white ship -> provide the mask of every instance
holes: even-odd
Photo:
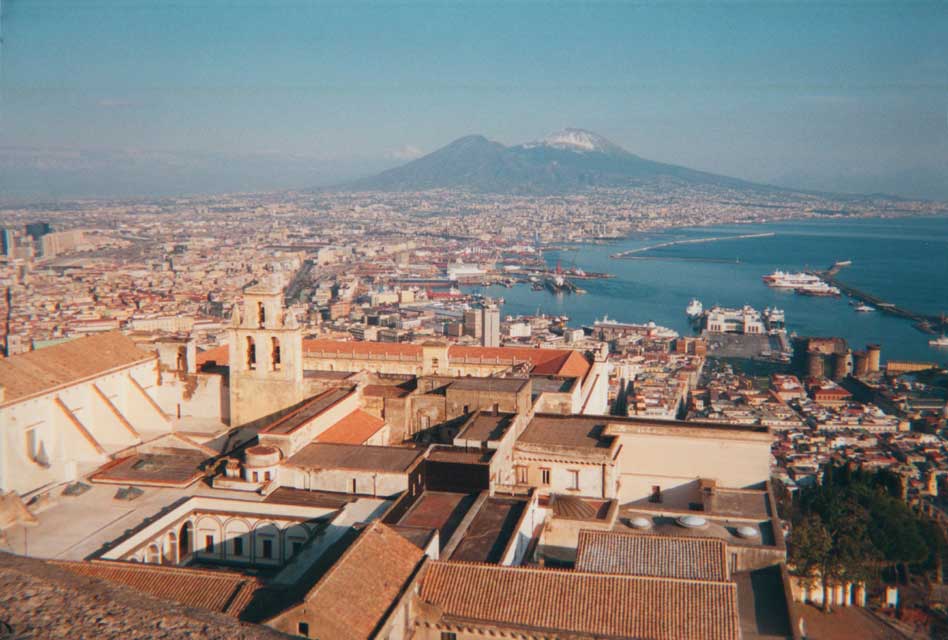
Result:
[[[686,308],[686,313],[689,318],[693,320],[697,319],[702,315],[703,311],[703,306],[701,302],[697,299],[692,299]]]
[[[864,304],[859,304],[853,309],[857,312],[874,312],[875,308],[871,306]]]
[[[943,335],[938,338],[933,339],[929,340],[929,345],[936,347],[948,347],[948,336]]]
[[[816,283],[808,284],[794,288],[795,292],[802,295],[819,296],[841,296],[841,291],[837,287],[831,286],[818,279]]]
[[[816,276],[802,272],[792,273],[784,272],[780,270],[776,270],[771,274],[763,276],[763,281],[770,287],[782,289],[796,289],[802,287],[814,285],[821,282],[820,278]]]

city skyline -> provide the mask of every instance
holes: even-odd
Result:
[[[403,163],[471,133],[510,145],[527,142],[568,126],[589,129],[646,158],[781,186],[944,199],[948,154],[945,91],[948,74],[948,18],[938,3],[865,2],[825,4],[665,3],[540,4],[334,3],[259,2],[241,4],[106,2],[6,2],[3,15],[3,129],[0,133],[0,182],[7,197],[121,196],[304,188],[336,184]]]

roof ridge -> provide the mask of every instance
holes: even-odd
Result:
[[[736,583],[729,580],[710,580],[691,578],[683,578],[656,576],[646,576],[623,574],[610,574],[555,568],[544,568],[498,565],[480,562],[468,562],[445,560],[435,560],[430,563],[433,568],[441,566],[449,568],[468,568],[492,570],[499,572],[522,573],[529,573],[541,575],[562,575],[582,577],[588,577],[609,580],[641,581],[718,586],[736,589]]]

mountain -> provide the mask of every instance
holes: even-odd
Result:
[[[748,189],[774,189],[736,179],[645,159],[631,153],[597,134],[580,129],[567,129],[540,140],[513,146],[505,146],[479,135],[463,137],[429,154],[403,165],[345,186],[352,189],[375,191],[415,191],[443,188],[457,188],[485,192],[539,194],[566,193],[581,191],[594,187],[612,187],[633,186],[664,180],[681,183],[725,186]]]

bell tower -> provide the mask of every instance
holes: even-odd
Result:
[[[228,341],[229,347],[229,373],[231,426],[242,425],[290,406],[303,399],[302,332],[294,316],[285,310],[282,288],[271,279],[245,289],[242,305],[235,304]]]

